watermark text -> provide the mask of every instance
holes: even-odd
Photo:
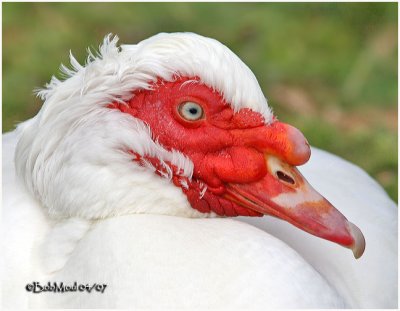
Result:
[[[33,281],[35,282],[29,283],[25,286],[26,291],[36,294],[44,292],[62,293],[73,292],[82,292],[91,293],[93,292],[104,293],[104,292],[108,284],[99,284],[95,283],[91,284],[86,284],[75,282],[72,284],[64,284],[64,282],[47,282],[46,284],[42,284],[39,282]]]

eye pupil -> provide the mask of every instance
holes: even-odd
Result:
[[[192,107],[192,108],[189,109],[189,112],[194,115],[197,114],[198,111],[197,108]]]

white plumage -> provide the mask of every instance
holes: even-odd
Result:
[[[81,66],[72,58],[74,70],[64,69],[71,77],[63,82],[53,79],[48,88],[40,93],[46,103],[36,117],[20,125],[18,130],[3,136],[3,226],[4,246],[3,285],[3,304],[7,307],[111,308],[116,307],[202,307],[252,308],[279,307],[288,308],[397,307],[397,213],[395,205],[372,179],[358,168],[336,157],[314,148],[310,162],[300,169],[311,183],[348,217],[360,226],[367,239],[367,249],[361,260],[355,261],[348,251],[328,242],[314,237],[271,217],[230,219],[222,218],[204,218],[216,215],[201,213],[191,207],[185,195],[166,178],[155,175],[149,167],[133,165],[130,157],[120,150],[131,148],[141,155],[153,155],[182,169],[182,175],[191,179],[194,163],[180,151],[168,150],[158,143],[145,123],[128,115],[106,108],[110,101],[127,101],[135,89],[149,89],[159,76],[168,81],[177,74],[200,77],[202,82],[221,93],[236,112],[245,107],[261,113],[267,125],[272,119],[272,114],[253,74],[235,55],[219,42],[193,34],[160,34],[133,46],[125,46],[119,51],[114,40],[106,39],[99,58],[91,57],[87,66]],[[62,281],[66,283],[106,283],[107,287],[104,293],[33,294],[25,291],[25,284],[33,282]],[[18,176],[17,180],[13,161],[14,155]]]

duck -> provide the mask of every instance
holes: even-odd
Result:
[[[192,33],[160,33],[133,45],[118,45],[118,36],[107,35],[97,54],[90,51],[85,66],[81,64],[70,54],[71,67],[61,66],[65,80],[54,77],[38,94],[43,101],[43,106],[35,117],[19,124],[15,131],[3,135],[3,285],[3,305],[7,308],[227,308],[336,308],[397,307],[397,213],[395,205],[377,183],[359,168],[335,156],[311,147],[301,132],[291,125],[277,121],[252,71],[227,47],[216,40]]]

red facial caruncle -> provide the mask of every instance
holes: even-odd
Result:
[[[243,108],[235,112],[217,91],[201,83],[198,77],[181,77],[172,82],[160,80],[153,84],[151,90],[136,90],[131,100],[125,104],[113,103],[108,106],[128,113],[149,125],[156,140],[167,150],[178,150],[194,163],[193,175],[191,179],[178,174],[176,167],[168,163],[174,174],[172,181],[176,186],[181,187],[192,207],[202,212],[213,212],[222,216],[261,216],[266,214],[281,218],[310,233],[353,249],[356,258],[362,255],[365,243],[360,230],[352,224],[325,199],[311,187],[295,167],[308,161],[311,151],[306,139],[296,128],[273,119],[270,124],[266,124],[261,114],[247,108]],[[146,157],[158,170],[162,170],[159,159]],[[139,162],[143,159],[132,150],[134,160]]]

